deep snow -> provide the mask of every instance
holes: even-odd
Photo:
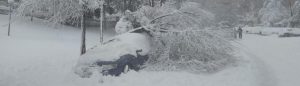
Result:
[[[299,38],[280,38],[272,36],[245,35],[244,39],[232,43],[238,47],[237,56],[241,57],[239,64],[232,67],[229,67],[219,72],[212,74],[196,74],[185,72],[166,72],[144,71],[137,72],[131,71],[118,77],[102,77],[96,73],[96,75],[90,78],[81,78],[75,74],[72,69],[79,58],[80,29],[66,26],[57,27],[57,29],[45,24],[39,20],[35,20],[35,22],[29,22],[30,18],[22,18],[14,19],[11,36],[7,38],[7,15],[0,15],[0,86],[100,86],[183,86],[187,85],[192,86],[277,86],[294,86],[299,85],[299,68],[297,68],[300,55],[296,52],[300,50],[300,42]],[[97,29],[89,29],[87,33],[87,40],[88,48],[90,48],[97,44],[99,35]],[[98,81],[100,76],[104,82],[102,84]],[[113,35],[106,34],[105,39]]]

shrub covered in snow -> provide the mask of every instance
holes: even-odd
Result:
[[[131,22],[135,21],[132,19],[134,19],[132,13],[128,10],[124,13],[126,14],[122,16],[116,24],[115,29],[116,33],[119,34],[125,33],[128,32],[128,31],[133,29],[134,27],[133,28],[133,23]]]
[[[184,70],[192,72],[214,72],[219,70],[230,64],[234,63],[235,62],[235,58],[231,55],[232,49],[230,43],[223,38],[211,33],[210,31],[204,30],[201,30],[197,31],[188,31],[172,32],[164,33],[160,34],[160,39],[155,40],[155,46],[153,51],[150,55],[150,59],[147,64],[149,64],[147,68],[151,70]]]
[[[125,17],[121,17],[119,21],[116,23],[115,30],[117,34],[120,34],[125,33],[132,29],[133,29],[132,23],[127,19]]]

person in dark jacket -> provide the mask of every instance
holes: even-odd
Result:
[[[127,71],[125,69],[127,65],[128,67],[128,69],[133,69],[131,70],[139,71],[141,69],[141,65],[142,65],[148,60],[148,56],[147,55],[143,56],[138,53],[143,51],[141,50],[137,50],[136,53],[137,53],[137,57],[133,55],[129,54],[124,55],[119,58],[118,60],[114,61],[107,61],[97,62],[96,64],[99,66],[106,65],[110,65],[114,64],[117,66],[113,68],[108,70],[103,70],[102,73],[103,75],[107,75],[118,76],[122,73]]]
[[[239,27],[237,31],[238,31],[239,38],[242,39],[242,35],[243,31],[241,27]]]

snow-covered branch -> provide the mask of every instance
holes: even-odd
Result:
[[[231,54],[233,50],[231,45],[228,40],[227,40],[221,36],[214,34],[212,30],[208,30],[204,29],[210,23],[206,21],[212,20],[214,14],[212,14],[197,7],[197,6],[193,7],[187,6],[182,8],[178,10],[169,6],[163,6],[161,7],[143,7],[137,12],[144,17],[148,18],[146,22],[148,22],[145,26],[136,29],[144,29],[149,32],[153,36],[152,39],[153,49],[150,54],[150,58],[147,64],[146,69],[151,70],[168,70],[172,71],[177,70],[184,70],[192,72],[212,72],[217,71],[226,66],[235,62],[235,57]],[[192,4],[190,3],[185,3],[182,5],[188,4]]]

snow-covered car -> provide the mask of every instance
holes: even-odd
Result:
[[[288,31],[278,36],[281,37],[300,37],[300,29],[292,29]]]
[[[124,33],[114,37],[110,40],[106,42],[102,45],[100,44],[93,48],[89,50],[79,58],[79,60],[76,66],[75,67],[75,73],[82,77],[88,77],[92,75],[93,71],[93,69],[99,69],[101,70],[97,70],[104,75],[114,75],[118,76],[119,74],[125,70],[124,67],[127,66],[131,69],[132,69],[136,70],[137,68],[136,67],[144,63],[147,59],[147,55],[150,51],[151,47],[150,46],[150,40],[149,36],[146,32],[140,31],[136,30],[138,31],[135,31]]]

